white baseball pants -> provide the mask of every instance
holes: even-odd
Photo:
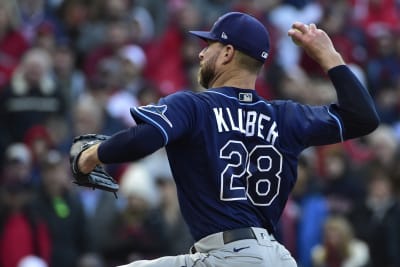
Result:
[[[163,257],[152,260],[142,260],[133,262],[129,264],[117,267],[297,267],[297,264],[286,248],[276,241],[275,238],[262,228],[252,228],[255,235],[256,239],[244,239],[224,244],[222,233],[218,233],[210,235],[200,240],[194,244],[194,247],[189,254]]]

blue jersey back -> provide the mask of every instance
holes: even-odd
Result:
[[[176,184],[181,210],[194,238],[198,240],[207,235],[225,230],[251,226],[256,227],[264,227],[273,231],[281,215],[290,192],[296,182],[297,160],[300,151],[309,146],[340,142],[343,136],[341,119],[334,113],[334,106],[310,106],[288,101],[267,101],[259,97],[254,90],[240,89],[229,87],[223,87],[200,93],[180,92],[161,99],[158,104],[132,108],[132,114],[138,122],[143,121],[156,126],[164,137],[170,165]]]

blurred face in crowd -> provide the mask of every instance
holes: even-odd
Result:
[[[44,69],[42,65],[37,62],[33,61],[32,61],[25,63],[25,78],[28,83],[32,85],[36,85],[39,84],[40,80],[44,73]]]
[[[18,210],[22,207],[29,201],[30,197],[29,182],[31,170],[31,165],[28,163],[20,161],[13,160],[6,163],[5,167],[4,167],[1,179],[2,180],[0,197],[2,197],[2,201],[5,205],[13,210]]]
[[[7,207],[13,211],[18,211],[22,209],[26,204],[28,204],[32,197],[31,192],[28,188],[24,188],[20,187],[22,188],[15,188],[11,189],[7,188],[2,188],[0,193],[1,201]]]
[[[69,74],[72,69],[73,69],[74,63],[74,57],[72,51],[65,47],[60,47],[55,51],[53,59],[54,59],[54,68],[56,72],[60,75],[67,74]]]
[[[129,4],[127,0],[113,0],[111,1],[104,1],[105,3],[105,7],[106,11],[110,18],[120,18],[124,16],[129,8]]]
[[[352,231],[349,225],[345,219],[339,218],[331,218],[326,221],[324,232],[324,245],[339,252],[345,253],[348,247],[347,247],[349,243],[352,238]]]
[[[49,69],[51,65],[51,59],[49,55],[46,51],[39,49],[34,49],[28,51],[24,58],[22,64],[22,68],[25,80],[29,85],[34,86],[38,85],[45,74]]]
[[[81,99],[74,108],[75,132],[76,135],[79,135],[87,133],[96,132],[100,132],[102,128],[104,118],[103,115],[103,111],[99,104],[95,101],[91,99]]]
[[[67,168],[63,162],[64,161],[60,161],[60,162],[48,164],[42,169],[42,180],[47,192],[48,192],[53,195],[58,195],[63,193],[70,185],[70,181],[69,176],[67,170]]]
[[[390,199],[391,195],[391,185],[388,178],[383,174],[377,173],[373,180],[371,182],[369,186],[369,201],[371,201],[378,205],[378,204],[383,203],[384,203]]]
[[[129,34],[125,24],[119,23],[112,23],[109,27],[107,33],[107,39],[109,43],[113,48],[117,49],[126,44],[129,38]]]
[[[190,29],[197,28],[200,23],[200,15],[197,9],[196,9],[191,5],[186,4],[177,11],[177,21],[179,24],[182,31],[186,31]]]
[[[6,164],[2,174],[3,176],[1,180],[9,182],[7,181],[23,182],[29,179],[30,174],[32,170],[31,171],[31,166],[30,164],[18,161],[11,161],[13,162],[9,162]]]
[[[121,76],[130,80],[133,78],[139,77],[141,73],[142,69],[141,67],[131,62],[130,60],[126,59],[121,59],[121,65],[122,69],[121,70],[122,74]]]

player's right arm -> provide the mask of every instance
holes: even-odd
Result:
[[[344,65],[345,63],[340,54],[336,50],[331,40],[327,34],[322,30],[317,28],[315,24],[307,25],[299,22],[295,22],[292,27],[288,32],[288,34],[298,45],[302,47],[305,52],[315,61],[320,65],[325,72],[327,72],[331,69],[335,67],[340,65]]]
[[[329,144],[365,135],[373,131],[379,124],[379,119],[372,99],[368,91],[346,65],[341,56],[334,47],[331,40],[325,32],[317,28],[314,24],[306,25],[302,23],[294,23],[291,30],[288,33],[305,51],[309,56],[319,64],[328,75],[332,82],[336,90],[338,102],[327,106],[322,106],[314,107],[298,105],[294,107],[295,111],[293,114],[299,115],[298,124],[294,123],[294,131],[300,138],[302,145],[307,146]]]

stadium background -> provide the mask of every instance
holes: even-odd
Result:
[[[270,31],[272,47],[268,60],[257,82],[258,93],[268,99],[290,98],[311,105],[329,103],[335,100],[334,90],[322,71],[294,45],[286,33],[293,21],[314,22],[330,35],[336,47],[373,96],[382,124],[376,131],[368,136],[339,144],[308,149],[301,155],[298,181],[282,217],[277,236],[293,254],[301,267],[321,266],[332,267],[396,267],[400,266],[400,163],[399,159],[400,119],[400,2],[396,0],[235,0],[0,0],[0,267],[44,267],[96,267],[117,265],[138,259],[186,253],[192,241],[181,217],[168,164],[163,150],[140,162],[108,166],[108,171],[120,181],[121,189],[117,200],[109,193],[79,188],[72,184],[67,154],[73,136],[85,133],[109,134],[134,124],[129,113],[129,107],[156,102],[158,98],[180,90],[202,91],[197,84],[198,53],[203,44],[186,33],[193,29],[208,29],[218,16],[228,11],[248,12],[262,21]]]

